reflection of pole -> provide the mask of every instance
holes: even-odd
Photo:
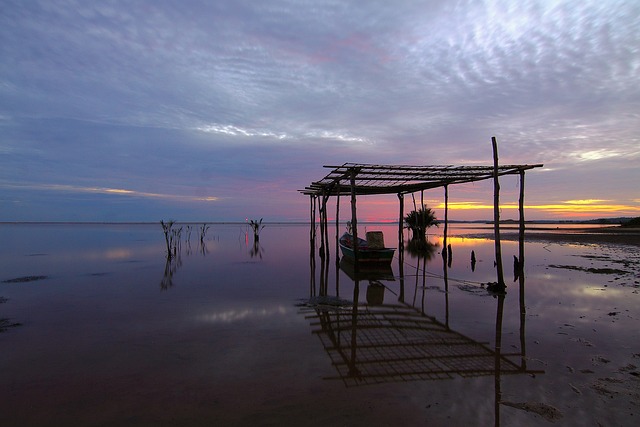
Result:
[[[310,257],[310,297],[312,297],[316,295],[316,283],[315,279],[316,269],[316,263],[315,256],[313,253],[313,246],[312,249],[312,254]],[[313,245],[313,241],[312,239],[312,243]]]
[[[524,249],[525,235],[524,199],[524,185],[525,171],[520,171],[520,186],[519,209],[520,216],[519,227],[519,272],[519,294],[520,316],[520,333],[521,355],[521,366],[523,370],[526,370],[526,350],[525,327],[526,310],[525,301],[525,282],[524,271],[525,253]]]
[[[498,159],[497,142],[495,137],[492,137],[493,154],[494,164],[493,174],[494,186],[494,215],[495,251],[496,263],[498,278],[498,284],[500,288],[504,288],[505,284],[504,279],[500,242],[499,217],[499,194],[500,188],[498,178]]]
[[[421,312],[424,316],[425,312],[425,302],[426,282],[426,273],[427,257],[425,254],[424,259],[423,267],[422,284],[422,293],[421,308]]]
[[[403,263],[404,254],[400,255],[399,268],[399,277],[400,287],[399,291],[398,300],[399,301],[404,303],[405,277],[404,279],[404,261]]]
[[[495,400],[494,404],[495,418],[495,426],[499,427],[500,423],[500,413],[501,391],[501,344],[502,324],[504,301],[505,295],[500,293],[497,297],[498,299],[496,319],[495,342]]]
[[[358,308],[359,286],[359,281],[356,277],[354,288],[352,314],[351,344],[351,354],[349,366],[349,376],[357,376],[359,373],[356,366],[357,348],[357,324]]]
[[[320,255],[321,268],[320,272],[319,293],[320,296],[324,296],[328,293],[326,291],[325,277],[324,273],[325,269],[325,258],[321,256]]]
[[[335,273],[335,279],[336,293],[336,297],[339,297],[340,295],[340,269],[339,265],[336,265],[335,268],[336,272]]]
[[[419,281],[420,265],[421,256],[419,255],[418,254],[417,261],[416,271],[415,282],[414,295],[412,305],[415,308],[417,296],[418,282]],[[426,259],[425,257],[425,261],[426,263]]]
[[[321,264],[320,281],[320,296],[324,296],[328,295],[328,286],[329,264],[329,259],[326,257],[320,257]]]
[[[403,231],[404,227],[403,225],[404,217],[404,196],[402,193],[398,193],[399,204],[400,206],[399,218],[398,241],[399,276],[400,286],[398,301],[404,302],[404,235]]]
[[[443,257],[443,274],[445,289],[445,325],[448,330],[449,328],[449,302],[448,279],[448,272],[447,263]]]

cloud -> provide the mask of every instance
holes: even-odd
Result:
[[[632,166],[638,162],[640,89],[636,85],[640,69],[640,3],[611,1],[564,1],[556,2],[491,0],[400,2],[235,1],[231,2],[83,2],[7,2],[0,17],[0,128],[0,179],[102,188],[132,188],[148,194],[210,192],[228,201],[231,192],[256,200],[251,182],[269,181],[259,187],[292,194],[315,177],[311,167],[348,161],[379,163],[426,164],[488,163],[491,159],[490,136],[497,135],[502,161],[509,163],[545,163],[554,182],[578,180],[585,164],[609,171],[619,184],[623,170],[629,181],[640,178]],[[607,192],[603,185],[593,197],[604,198]],[[566,185],[559,194],[573,191]]]
[[[190,196],[159,193],[152,193],[120,188],[86,187],[60,184],[36,184],[22,183],[0,182],[0,188],[16,190],[33,190],[51,192],[80,193],[101,194],[141,198],[162,199],[184,202],[214,202],[220,199],[214,196]]]

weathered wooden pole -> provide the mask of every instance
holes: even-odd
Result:
[[[499,288],[503,289],[505,286],[501,251],[500,232],[500,216],[499,211],[500,207],[499,200],[499,194],[500,188],[498,176],[499,176],[498,161],[498,154],[497,141],[495,137],[492,137],[493,156],[494,164],[493,172],[494,186],[494,228],[495,254]]]
[[[339,184],[337,188],[336,203],[336,235],[335,239],[336,243],[335,247],[336,249],[336,265],[339,264],[340,259],[339,242],[339,235],[340,231],[339,229],[340,199],[340,189]]]
[[[325,195],[325,191],[323,188],[322,193],[319,197],[319,205],[318,209],[319,213],[320,239],[321,238],[320,244],[320,248],[319,253],[321,258],[324,258],[325,254],[325,245],[326,243],[324,237],[325,237],[324,232],[324,224],[325,206],[324,202],[325,198],[324,193]]]
[[[399,212],[398,245],[398,256],[399,274],[400,288],[398,297],[398,301],[404,302],[404,236],[403,232],[404,226],[403,222],[404,220],[404,194],[400,193],[397,194],[399,201]]]
[[[310,194],[310,255],[313,257],[315,253],[315,196]]]
[[[323,197],[324,213],[324,229],[325,237],[324,235],[325,247],[325,254],[327,258],[327,262],[329,260],[330,252],[330,247],[328,237],[328,211],[327,207],[328,201],[330,196],[327,194]]]
[[[398,233],[398,248],[401,253],[404,245],[403,225],[404,217],[404,196],[402,193],[398,193],[397,196],[399,200],[399,210]]]
[[[525,256],[524,252],[525,230],[524,200],[524,188],[525,170],[520,170],[520,184],[519,207],[519,247],[518,274],[519,279],[523,279],[524,271],[524,260]],[[521,306],[521,310],[524,310],[524,282],[521,280],[522,285],[520,290],[522,303]]]
[[[445,262],[445,257],[443,254],[443,274],[445,289],[445,326],[449,329],[449,304],[448,275],[447,262]],[[445,193],[445,198],[444,231],[444,235],[443,248],[442,253],[446,255],[447,245],[448,223],[448,185],[444,185]]]
[[[351,220],[353,241],[354,257],[354,263],[355,271],[358,272],[358,259],[359,253],[358,242],[357,219],[356,196],[356,178],[357,172],[355,168],[351,168],[350,173],[351,199]]]
[[[445,200],[444,217],[444,229],[443,250],[443,259],[445,256],[445,250],[447,250],[448,246],[447,247],[448,229],[448,185],[445,185],[444,188],[445,192],[444,193]]]
[[[427,227],[425,227],[425,217],[426,211],[425,213],[424,198],[424,190],[421,190],[421,211],[420,209],[421,215],[421,221],[420,219],[421,228],[420,226],[421,233],[423,232],[425,233],[419,237],[422,239],[426,239],[426,233]]]

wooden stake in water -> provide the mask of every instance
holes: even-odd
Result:
[[[494,165],[493,177],[494,179],[494,231],[495,235],[494,239],[495,243],[495,254],[499,288],[505,288],[501,251],[500,234],[499,226],[500,228],[499,201],[499,194],[500,188],[498,178],[498,158],[497,141],[495,137],[492,137],[492,141]]]

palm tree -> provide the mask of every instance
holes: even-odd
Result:
[[[417,211],[415,210],[406,215],[404,219],[405,227],[412,231],[412,240],[426,240],[426,234],[427,228],[434,226],[438,227],[438,222],[434,210],[425,206]]]

